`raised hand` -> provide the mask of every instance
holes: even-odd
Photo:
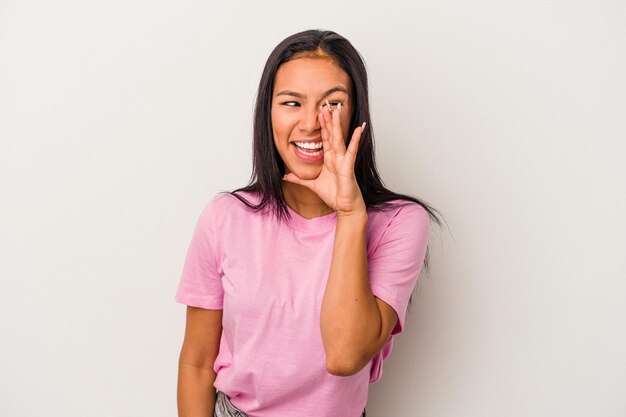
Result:
[[[330,207],[340,214],[350,214],[358,212],[365,212],[366,207],[355,176],[354,167],[357,151],[361,136],[365,128],[365,123],[354,130],[347,150],[343,136],[340,119],[341,103],[333,110],[327,100],[326,106],[322,106],[318,116],[321,127],[321,134],[323,145],[323,165],[318,177],[310,180],[305,180],[298,177],[292,172],[284,176],[284,180],[304,186],[312,190]]]

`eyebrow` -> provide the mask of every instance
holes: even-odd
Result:
[[[332,88],[323,93],[322,98],[327,96],[335,92],[339,91],[348,94],[348,92],[346,88],[342,86],[336,86]],[[285,95],[292,96],[304,99],[306,96],[300,93],[288,90],[284,90],[276,94],[276,96]]]

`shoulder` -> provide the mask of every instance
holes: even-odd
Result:
[[[381,228],[385,229],[393,225],[396,226],[400,224],[405,225],[412,225],[413,227],[428,228],[430,224],[430,218],[428,213],[424,207],[419,204],[412,201],[402,200],[392,200],[389,207],[381,210],[368,210],[368,220],[374,228]]]
[[[398,249],[404,245],[415,246],[424,246],[428,243],[430,228],[430,220],[429,215],[423,206],[411,201],[401,200],[393,200],[388,208],[378,211],[368,212],[368,252],[370,255],[377,251],[382,247]]]
[[[251,204],[257,204],[259,199],[257,194],[249,192],[236,192],[237,196],[229,192],[219,192],[212,197],[205,205],[205,210],[214,211],[222,211],[222,215],[233,210],[237,211],[247,207],[244,200]]]
[[[257,194],[249,192],[237,192],[237,196],[229,192],[219,192],[212,197],[209,201],[205,203],[201,216],[202,223],[211,224],[211,227],[220,228],[228,224],[243,224],[251,218],[255,217],[259,214],[245,203],[256,205],[261,200]]]

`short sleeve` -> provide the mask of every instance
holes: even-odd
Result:
[[[177,302],[191,306],[218,310],[223,309],[223,302],[224,292],[216,250],[217,244],[215,229],[215,197],[203,209],[196,224],[185,260],[183,270],[175,298]]]
[[[371,369],[370,382],[376,382],[382,376],[382,362],[391,352],[394,335],[401,333],[404,327],[408,303],[422,268],[428,243],[430,222],[428,214],[424,208],[416,204],[409,204],[400,208],[391,219],[383,233],[378,245],[368,259],[368,275],[371,289],[374,295],[394,308],[398,316],[398,321],[391,333],[390,338],[379,353],[374,356]]]

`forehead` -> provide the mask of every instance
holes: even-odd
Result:
[[[350,83],[349,77],[345,71],[330,59],[326,58],[298,58],[283,63],[279,68],[276,74],[274,85],[274,94],[280,90],[287,89],[305,93],[309,92],[313,94],[316,92],[322,92],[338,85],[343,85],[348,90]]]

